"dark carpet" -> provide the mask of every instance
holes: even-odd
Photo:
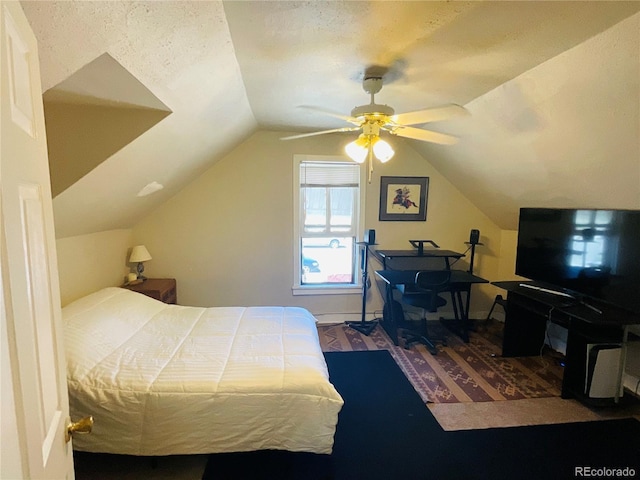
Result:
[[[615,478],[615,468],[634,469],[634,475],[623,478],[640,478],[640,422],[630,419],[566,424],[448,432],[444,432],[388,352],[380,351],[325,352],[331,380],[345,400],[336,431],[334,450],[331,455],[279,452],[274,451],[211,455],[202,480],[227,479],[312,479],[386,480],[400,478],[411,480],[484,479],[572,479],[582,477],[575,468],[591,469],[589,478]],[[593,472],[606,474],[597,477]]]

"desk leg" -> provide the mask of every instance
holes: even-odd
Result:
[[[458,301],[460,297],[458,291],[450,291],[451,295],[452,305],[454,313],[454,322],[459,323],[461,317],[460,312],[461,307],[457,306],[462,303]]]
[[[462,326],[462,337],[465,343],[469,343],[469,329],[470,325],[469,316],[470,294],[470,286],[466,291],[466,305],[462,312],[461,318]],[[460,305],[462,305],[462,292],[458,292]]]
[[[469,343],[468,312],[469,299],[470,293],[470,288],[462,290],[457,289],[450,292],[452,301],[452,305],[454,312],[454,320],[441,319],[441,323],[447,327],[451,331],[462,339],[465,343]],[[463,291],[467,294],[467,302],[463,301],[462,295]]]
[[[397,329],[397,321],[394,312],[393,287],[389,285],[386,285],[386,299],[383,314],[382,326],[396,346],[399,345]]]

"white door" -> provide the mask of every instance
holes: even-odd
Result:
[[[36,40],[18,2],[0,2],[1,47],[0,200],[0,262],[2,293],[0,312],[2,323],[1,357],[2,365],[2,438],[0,479],[74,479],[71,443],[64,440],[69,411],[66,383],[66,369],[62,339],[60,302],[52,207],[41,88]]]

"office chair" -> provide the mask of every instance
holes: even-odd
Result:
[[[430,271],[419,271],[416,275],[414,284],[399,285],[398,288],[402,294],[401,302],[424,309],[420,324],[420,330],[415,330],[409,327],[406,320],[400,327],[403,331],[404,347],[408,348],[415,343],[423,343],[432,354],[436,354],[437,350],[435,346],[436,342],[446,345],[446,338],[433,338],[428,335],[426,312],[435,312],[447,303],[446,299],[438,294],[449,290],[451,270],[432,270]]]

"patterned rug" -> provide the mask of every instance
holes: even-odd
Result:
[[[424,345],[414,344],[409,350],[395,345],[379,324],[368,337],[345,325],[318,325],[320,341],[323,351],[329,352],[359,350],[387,349],[426,403],[484,402],[560,396],[562,373],[558,354],[545,348],[541,356],[501,358],[501,347],[500,328],[490,327],[470,334],[470,342],[466,344],[439,324],[430,322],[429,329],[435,335],[447,336],[447,347],[439,345],[437,355],[430,354]]]

